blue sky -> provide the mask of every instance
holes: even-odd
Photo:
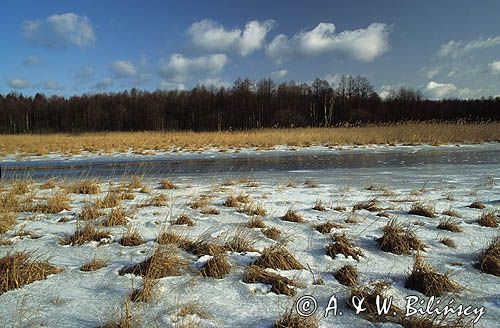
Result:
[[[134,87],[147,90],[189,88],[199,83],[229,86],[238,77],[247,77],[256,80],[272,76],[277,81],[311,82],[316,76],[335,83],[340,74],[360,74],[368,77],[380,94],[385,95],[391,88],[404,85],[420,89],[427,97],[435,99],[452,97],[469,98],[500,95],[500,1],[203,1],[40,1],[4,0],[0,14],[0,93],[5,94],[11,91],[33,94],[39,92],[69,96],[75,94],[119,91]]]

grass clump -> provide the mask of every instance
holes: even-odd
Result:
[[[103,225],[107,227],[111,227],[121,225],[126,225],[128,222],[127,216],[127,212],[121,207],[115,207],[117,208],[112,208],[106,219],[104,220]]]
[[[266,268],[285,270],[297,270],[304,269],[304,267],[286,247],[282,245],[278,244],[274,244],[265,248],[262,253],[260,257],[256,260],[254,264]]]
[[[497,228],[498,226],[498,222],[496,214],[496,212],[494,209],[490,209],[492,210],[484,211],[481,213],[478,221],[479,225],[486,227]]]
[[[450,231],[451,232],[463,232],[463,229],[455,222],[450,218],[449,219],[441,220],[437,227],[437,229]]]
[[[326,250],[326,254],[333,258],[338,254],[343,254],[347,259],[350,255],[355,260],[359,261],[359,256],[361,256],[362,252],[360,248],[354,246],[347,236],[346,234],[337,234],[332,238],[332,242],[328,245]]]
[[[381,210],[376,200],[372,199],[372,200],[360,202],[356,203],[353,207],[353,211],[362,210],[366,210],[372,212],[380,211]]]
[[[98,270],[107,266],[107,265],[106,261],[94,258],[94,259],[84,263],[80,268],[81,271],[89,272]]]
[[[322,201],[320,200],[316,200],[315,204],[312,208],[313,210],[320,211],[326,211],[326,209]]]
[[[266,237],[274,240],[278,240],[279,239],[281,235],[281,231],[278,228],[274,227],[268,227],[270,228],[265,228],[262,232]]]
[[[291,222],[301,223],[305,221],[304,220],[301,214],[296,211],[292,209],[288,209],[284,216],[281,217],[281,220]]]
[[[297,314],[291,309],[280,315],[280,316],[274,323],[272,327],[275,328],[317,328],[319,325],[319,319],[314,316],[304,317]]]
[[[50,214],[54,214],[59,213],[64,210],[71,210],[70,200],[66,193],[60,193],[55,193],[49,196],[44,203],[35,205],[31,209],[32,212]]]
[[[193,220],[185,213],[182,213],[177,219],[172,222],[172,224],[177,225],[181,225],[194,226],[195,224]]]
[[[315,188],[319,187],[319,184],[313,179],[307,179],[304,181],[304,185],[309,188]]]
[[[31,182],[26,180],[15,180],[12,185],[11,188],[10,192],[14,194],[15,195],[23,195],[30,192],[31,190]]]
[[[131,176],[130,180],[127,186],[127,188],[132,189],[138,189],[143,187],[143,177],[139,176]]]
[[[131,228],[129,227],[122,236],[120,240],[120,244],[123,246],[136,246],[141,245],[145,243],[145,240],[137,229],[133,227]]]
[[[101,191],[101,187],[99,181],[96,179],[84,179],[76,182],[72,187],[72,192],[78,194],[99,194]]]
[[[421,202],[417,202],[412,204],[410,211],[407,213],[414,215],[422,216],[432,218],[436,217],[435,213],[435,209],[433,205],[420,203]]]
[[[450,208],[442,212],[443,215],[446,215],[451,217],[460,218],[461,216],[457,211]]]
[[[162,194],[157,194],[159,195],[153,195],[151,196],[146,200],[144,202],[137,205],[136,206],[140,208],[152,206],[153,207],[159,207],[166,206],[168,201],[168,197],[166,195]]]
[[[187,268],[187,262],[180,256],[177,248],[160,246],[154,250],[152,255],[144,261],[134,265],[122,268],[119,272],[120,275],[128,274],[132,274],[153,279],[157,279],[168,276],[177,276],[181,274],[181,270]]]
[[[160,187],[163,189],[177,189],[177,186],[170,180],[166,178],[160,181]]]
[[[223,204],[226,207],[237,207],[241,204],[246,204],[250,202],[250,198],[247,194],[241,193],[237,195],[238,196],[232,194],[227,197]]]
[[[101,240],[106,238],[110,238],[110,232],[107,230],[103,230],[94,226],[90,223],[87,223],[82,226],[77,226],[76,230],[72,235],[68,235],[66,238],[61,241],[61,244],[66,245],[83,245],[84,243],[93,241],[97,242],[101,242]]]
[[[382,237],[377,240],[381,249],[386,252],[390,252],[397,255],[406,254],[410,254],[410,250],[425,250],[426,245],[421,242],[416,235],[414,231],[409,228],[397,223],[395,220],[391,220],[383,229],[384,233]]]
[[[364,298],[363,307],[367,309],[363,312],[365,312],[369,320],[373,322],[388,321],[393,321],[398,319],[392,315],[395,313],[401,316],[401,311],[396,305],[392,304],[389,310],[387,315],[381,314],[379,316],[377,309],[377,299],[382,302],[386,295],[386,291],[389,287],[388,284],[382,281],[376,281],[364,286],[355,287],[351,289],[350,296],[347,302],[349,307],[355,308],[352,302],[353,297],[358,297],[358,300]]]
[[[106,196],[102,199],[97,199],[96,202],[96,206],[100,208],[112,208],[120,205],[121,204],[123,199],[121,194],[118,192],[109,191],[111,192],[107,192]]]
[[[251,228],[265,228],[266,226],[261,216],[254,216],[248,221],[244,224],[246,227]]]
[[[440,239],[440,242],[446,246],[452,248],[456,248],[456,244],[452,239],[447,237],[444,237]]]
[[[468,206],[469,208],[478,209],[485,209],[486,206],[481,202],[481,201],[477,200],[475,201]]]
[[[222,246],[204,237],[200,237],[199,239],[187,244],[184,249],[192,254],[200,257],[205,255],[216,256],[225,253],[225,248]]]
[[[477,268],[482,272],[494,275],[500,278],[500,237],[496,237],[496,238],[492,240],[488,246],[482,251],[479,257],[479,261],[477,264]]]
[[[17,222],[16,217],[14,213],[8,212],[0,212],[0,234],[2,234],[6,232],[12,228]]]
[[[260,283],[267,284],[271,285],[271,291],[277,294],[281,294],[289,296],[295,296],[295,289],[292,287],[296,287],[297,283],[293,280],[267,271],[263,268],[259,266],[255,265],[250,265],[247,269],[243,278],[244,283]]]
[[[412,270],[405,283],[405,288],[416,290],[429,297],[432,296],[438,297],[447,292],[458,292],[461,288],[446,275],[440,274],[434,267],[429,264],[424,262],[419,253],[416,253],[415,262]]]
[[[63,270],[54,266],[47,262],[36,258],[31,254],[23,252],[14,252],[0,258],[0,295],[10,290],[19,288],[39,280],[45,280],[49,275],[62,272]]]
[[[149,277],[150,276],[146,276],[144,277],[143,278],[142,285],[140,288],[136,288],[132,290],[132,291],[129,295],[129,300],[133,302],[147,302],[153,295],[153,289],[157,282],[157,280]]]
[[[238,211],[238,212],[247,214],[247,215],[251,216],[255,215],[260,216],[265,216],[267,212],[266,211],[261,205],[257,204],[245,204],[245,206],[239,208]]]
[[[210,200],[210,196],[206,195],[200,195],[198,198],[192,201],[191,202],[189,206],[193,209],[199,209],[208,206]]]
[[[79,219],[87,221],[88,220],[94,220],[98,218],[104,214],[104,212],[97,205],[93,204],[85,204],[82,208],[82,209],[79,215]]]
[[[211,259],[206,262],[205,266],[202,267],[200,271],[201,275],[205,277],[212,277],[218,279],[220,279],[230,272],[231,266],[227,259],[226,254],[221,254],[211,258]]]
[[[315,230],[323,234],[327,234],[330,233],[333,228],[342,228],[342,225],[335,223],[329,222],[325,222],[315,227]]]
[[[185,249],[190,246],[193,242],[184,236],[181,235],[173,230],[170,230],[162,229],[159,234],[156,240],[157,243],[161,245],[174,245],[179,248]]]
[[[255,240],[247,234],[241,233],[237,233],[230,239],[225,242],[223,247],[226,251],[242,253],[240,252],[253,252],[257,250],[252,246],[255,244]]]
[[[50,178],[40,185],[40,188],[43,189],[51,189],[55,187],[56,178]]]
[[[358,278],[358,272],[357,268],[351,265],[345,265],[336,272],[335,272],[334,276],[338,281],[340,284],[348,286],[353,286],[357,284]]]
[[[210,215],[216,215],[220,214],[220,212],[216,207],[210,206],[206,206],[202,208],[200,212],[203,214]]]

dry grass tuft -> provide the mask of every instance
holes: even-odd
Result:
[[[115,207],[117,208],[112,208],[106,219],[104,220],[103,225],[107,227],[111,227],[121,225],[125,225],[129,222],[127,218],[128,214],[122,207]]]
[[[273,324],[273,328],[317,328],[319,325],[319,319],[314,316],[304,317],[294,313],[292,309],[290,309],[280,316]]]
[[[496,212],[494,209],[490,209],[492,210],[484,211],[481,213],[478,221],[479,225],[486,227],[497,228],[498,226],[498,222]]]
[[[266,226],[261,216],[254,216],[248,221],[243,225],[249,228],[265,228]]]
[[[338,212],[344,212],[346,211],[346,207],[338,205],[332,208],[332,209]]]
[[[19,288],[38,280],[45,280],[49,275],[62,272],[63,270],[56,267],[45,261],[36,258],[31,254],[20,252],[16,252],[8,254],[0,259],[0,295],[10,290]]]
[[[255,215],[260,216],[265,216],[267,212],[266,211],[262,206],[258,204],[254,204],[250,203],[251,204],[247,204],[244,206],[239,208],[238,211],[238,212],[247,214],[247,215],[251,216]]]
[[[253,252],[257,250],[254,248],[255,240],[250,235],[242,232],[237,232],[234,236],[225,242],[223,246],[226,251],[235,252]]]
[[[227,259],[226,254],[222,254],[215,256],[208,260],[204,267],[201,268],[200,273],[205,277],[212,277],[218,279],[220,279],[230,272],[231,266]]]
[[[288,209],[284,216],[280,218],[284,221],[300,223],[304,222],[304,220],[301,214],[296,211],[292,209]]]
[[[12,184],[10,191],[12,193],[15,195],[23,195],[30,192],[31,190],[31,181],[25,180],[15,180]]]
[[[69,235],[61,241],[61,244],[66,245],[83,245],[84,243],[93,241],[97,242],[101,242],[101,240],[106,238],[110,238],[110,232],[107,230],[101,230],[101,228],[96,227],[90,223],[87,223],[82,226],[77,226],[77,227],[73,235]]]
[[[191,245],[192,243],[188,238],[180,234],[173,230],[168,230],[162,229],[159,234],[156,240],[157,243],[161,245],[175,245],[175,246],[180,248],[185,249]]]
[[[325,253],[333,258],[338,254],[343,254],[347,259],[350,255],[355,260],[359,261],[359,257],[363,254],[359,247],[355,247],[346,235],[347,234],[338,234],[332,237],[333,242],[328,245]]]
[[[118,206],[122,203],[123,198],[121,194],[119,192],[109,191],[103,199],[97,199],[96,202],[96,206],[100,208],[112,208]]]
[[[159,195],[153,195],[150,197],[144,202],[140,204],[136,205],[136,206],[140,208],[143,207],[150,207],[148,206],[159,207],[166,206],[168,201],[168,197],[166,195],[162,194],[157,194]]]
[[[453,232],[463,232],[463,229],[457,223],[452,220],[454,219],[448,218],[450,219],[441,220],[437,227],[437,229],[445,230]]]
[[[132,316],[130,309],[130,304],[128,299],[124,304],[124,308],[120,310],[120,312],[117,316],[115,313],[116,318],[109,320],[103,324],[99,323],[99,328],[132,328],[138,326],[138,320]]]
[[[477,200],[475,201],[468,206],[469,208],[480,209],[484,209],[486,206],[480,201]]]
[[[237,195],[238,196],[232,194],[227,197],[223,204],[226,207],[237,207],[241,204],[246,204],[250,202],[251,201],[249,195],[242,193],[241,193]]]
[[[322,201],[320,200],[316,200],[315,204],[312,208],[313,210],[322,211],[326,211],[326,209]]]
[[[357,268],[351,265],[345,265],[336,272],[335,272],[334,276],[339,282],[340,283],[347,286],[353,286],[357,284],[358,278],[358,272]]]
[[[94,259],[91,260],[83,264],[80,268],[81,271],[89,272],[98,270],[107,266],[107,265],[106,261],[94,258]]]
[[[163,189],[177,189],[178,187],[170,180],[166,178],[160,181],[160,187]]]
[[[20,200],[14,192],[10,191],[6,193],[0,193],[0,212],[14,212],[19,211],[21,206],[21,202]]]
[[[131,176],[130,180],[127,186],[127,188],[132,189],[136,189],[143,188],[143,177],[139,176]]]
[[[416,290],[429,297],[434,296],[438,297],[447,292],[458,292],[460,289],[459,285],[454,282],[446,275],[441,274],[433,267],[429,264],[424,262],[420,255],[417,252],[412,271],[405,281],[405,288]]]
[[[200,213],[210,215],[216,215],[220,214],[220,212],[216,207],[210,206],[206,206],[201,209]]]
[[[457,211],[450,208],[449,209],[442,212],[443,215],[445,215],[457,218],[461,218],[461,216]]]
[[[153,295],[153,289],[155,286],[157,282],[157,280],[153,279],[148,276],[144,276],[143,279],[142,286],[139,288],[133,289],[129,296],[130,301],[135,302],[147,302]]]
[[[363,311],[367,314],[369,320],[373,322],[389,321],[398,320],[393,315],[395,312],[397,315],[401,315],[401,311],[396,305],[392,304],[389,310],[387,315],[381,314],[379,316],[377,309],[377,299],[379,299],[381,303],[386,296],[385,293],[389,287],[387,283],[381,281],[377,281],[364,286],[356,287],[351,289],[350,295],[347,302],[349,306],[354,309],[354,305],[352,304],[352,300],[355,295],[359,299],[364,299],[363,306],[367,310]]]
[[[377,240],[381,249],[386,252],[390,252],[397,255],[406,254],[410,254],[410,250],[416,251],[425,249],[426,245],[421,242],[416,235],[414,231],[409,228],[397,223],[395,220],[391,220],[383,229],[384,233],[382,237]]]
[[[256,260],[254,264],[266,268],[278,269],[283,270],[297,270],[304,269],[304,267],[286,247],[282,245],[278,244],[274,244],[265,248],[262,253],[260,257]]]
[[[343,226],[339,224],[330,222],[325,222],[325,223],[318,225],[314,229],[323,234],[327,234],[330,233],[333,228],[342,228]]]
[[[433,205],[429,204],[425,204],[418,202],[412,204],[410,211],[407,213],[414,215],[422,216],[432,218],[436,217],[435,213],[435,209]]]
[[[85,179],[77,181],[72,187],[71,190],[73,193],[80,194],[98,194],[101,192],[101,188],[100,183],[97,179]]]
[[[7,212],[0,212],[0,234],[2,234],[6,232],[16,225],[17,222],[16,217],[13,213]]]
[[[447,237],[444,237],[440,239],[440,242],[446,246],[452,248],[456,248],[456,244],[452,239]]]
[[[304,185],[309,188],[315,188],[319,187],[319,184],[313,179],[307,179],[304,181]]]
[[[50,178],[40,185],[40,189],[51,189],[55,187],[56,178]]]
[[[495,237],[490,243],[481,253],[479,257],[479,261],[477,265],[478,269],[482,272],[494,275],[500,277],[500,237]]]
[[[192,254],[200,257],[205,255],[216,256],[225,253],[225,248],[222,246],[212,241],[205,237],[200,237],[199,239],[193,242],[187,244],[184,249]]]
[[[177,248],[160,246],[154,250],[152,255],[142,262],[131,266],[122,268],[119,272],[120,275],[129,274],[139,275],[143,277],[147,277],[153,279],[157,279],[168,276],[177,276],[181,274],[181,270],[187,268],[187,261],[180,256]]]
[[[381,210],[379,206],[378,208],[377,201],[374,199],[371,200],[357,203],[352,207],[353,211],[362,210],[366,210],[372,212],[380,211]]]
[[[172,224],[177,225],[181,225],[194,226],[195,224],[193,220],[185,213],[182,213],[177,219],[172,222]]]
[[[30,211],[38,213],[53,214],[59,213],[64,210],[71,210],[70,199],[66,193],[57,192],[53,194],[48,197],[44,203],[38,204],[32,207]]]
[[[263,268],[259,266],[255,265],[250,265],[246,271],[243,280],[246,283],[262,283],[271,285],[271,291],[277,294],[281,294],[289,296],[295,296],[295,290],[293,287],[297,287],[297,283],[293,280],[267,271]]]
[[[120,244],[124,246],[136,246],[141,245],[145,243],[144,239],[138,230],[134,227],[129,227],[125,232],[120,240]]]
[[[278,240],[279,239],[281,235],[281,231],[275,227],[268,227],[270,228],[265,228],[262,232],[266,237],[274,240]]]
[[[98,218],[104,214],[104,213],[97,205],[93,204],[85,204],[82,208],[82,209],[79,215],[79,219],[82,220],[94,220]]]
[[[205,208],[204,207],[208,206],[210,200],[210,196],[206,195],[200,195],[199,197],[191,202],[189,206],[193,209]]]

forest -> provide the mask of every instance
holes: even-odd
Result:
[[[100,93],[72,96],[67,98],[55,95],[49,96],[39,93],[33,96],[25,96],[19,93],[0,94],[0,133],[8,134],[29,133],[73,133],[107,131],[161,131],[174,130],[207,131],[242,130],[264,128],[321,127],[390,123],[409,121],[460,121],[471,122],[500,120],[500,98],[429,100],[424,98],[419,90],[403,87],[391,91],[388,97],[381,99],[368,79],[361,76],[343,75],[339,82],[332,85],[326,80],[316,79],[312,84],[289,82],[278,84],[268,78],[257,82],[247,79],[238,79],[229,88],[199,85],[190,90],[152,91],[142,91],[135,89],[114,93]]]

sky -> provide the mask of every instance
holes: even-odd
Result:
[[[134,88],[151,91],[159,89],[188,89],[200,84],[230,87],[237,77],[255,80],[272,77],[276,82],[290,81],[311,83],[316,77],[336,84],[341,74],[363,75],[369,79],[383,98],[391,89],[405,86],[418,89],[430,99],[500,96],[500,1],[423,1],[336,1],[330,0],[312,1],[228,1],[131,1],[86,0],[76,1],[49,0],[39,1],[3,0],[0,10],[0,94],[15,92],[32,95],[38,92],[65,96],[101,92],[116,92]]]

